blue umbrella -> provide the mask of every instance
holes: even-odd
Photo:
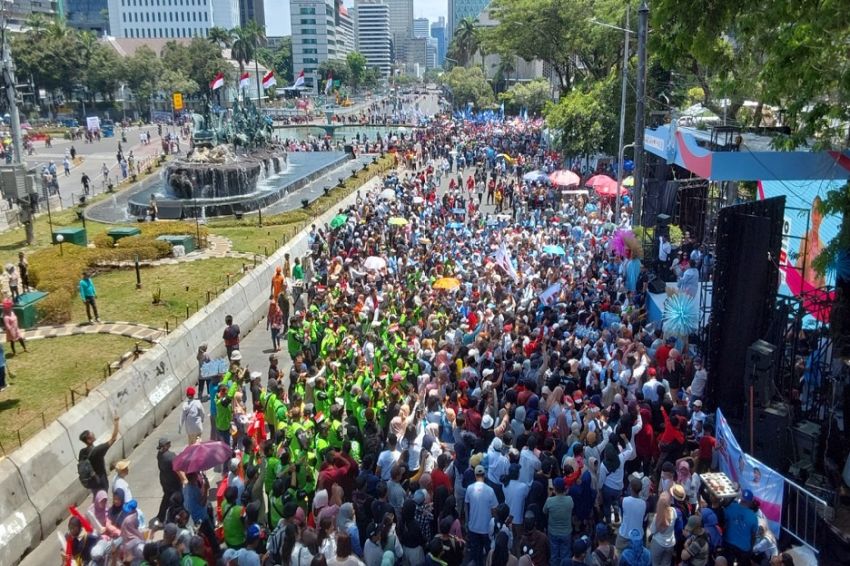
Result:
[[[549,254],[562,256],[566,253],[563,247],[558,245],[548,245],[543,248],[543,252]]]
[[[537,182],[548,182],[549,179],[547,174],[539,170],[535,170],[525,174],[523,177],[525,181],[530,183]]]
[[[458,222],[453,222],[446,225],[450,229],[461,229],[465,226],[462,223]]]

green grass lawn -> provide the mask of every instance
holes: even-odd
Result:
[[[236,226],[218,227],[213,224],[208,227],[211,233],[225,237],[231,240],[233,244],[233,250],[248,253],[264,255],[270,255],[297,233],[301,225],[300,223],[259,227],[255,226]]]
[[[202,307],[206,304],[207,290],[212,292],[212,298],[228,287],[228,273],[231,286],[242,276],[242,266],[251,261],[233,258],[217,258],[141,269],[142,289],[135,289],[136,280],[134,269],[115,270],[96,275],[93,279],[97,291],[100,319],[106,321],[127,321],[151,325],[162,329],[168,319],[170,328],[186,320],[186,306],[189,305],[190,314],[194,314],[198,306]],[[72,317],[72,321],[86,321],[85,305],[75,295]],[[152,295],[157,288],[161,289],[160,304],[154,306]]]
[[[66,410],[66,398],[69,408],[71,401],[70,388],[83,392],[87,384],[91,389],[103,380],[105,366],[118,359],[124,353],[133,349],[136,341],[128,337],[108,335],[87,335],[35,340],[27,342],[28,352],[23,354],[19,346],[17,356],[10,356],[10,349],[6,345],[8,389],[0,394],[0,443],[7,454],[18,447],[18,429],[23,442],[43,428],[44,423],[49,424]]]
[[[0,233],[0,264],[12,263],[17,264],[19,251],[23,251],[28,254],[36,250],[52,245],[49,219],[47,214],[37,217],[34,227],[35,240],[33,245],[27,245],[25,231],[22,227]],[[63,228],[73,226],[82,228],[82,222],[78,220],[75,210],[67,209],[62,211],[51,214],[54,229]],[[91,221],[86,221],[86,227],[87,235],[90,242],[98,234],[105,232],[114,226]]]

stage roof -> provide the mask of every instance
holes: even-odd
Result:
[[[743,142],[738,151],[729,147],[719,151],[711,151],[711,132],[685,127],[678,127],[666,124],[653,129],[645,128],[644,143],[646,151],[688,170],[700,177],[713,181],[834,180],[850,178],[850,150],[838,151],[776,151],[769,148],[769,137],[742,133]]]

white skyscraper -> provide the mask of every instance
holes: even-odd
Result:
[[[293,70],[296,77],[304,70],[305,87],[315,89],[319,81],[318,68],[323,61],[339,58],[337,47],[336,0],[290,0],[290,9],[292,40]]]
[[[366,58],[368,66],[377,68],[385,78],[391,74],[391,51],[390,14],[389,7],[379,0],[356,0],[356,28],[358,33],[357,42],[359,52]]]
[[[343,58],[349,53],[355,51],[355,28],[353,19],[347,8],[340,2],[338,3],[337,32],[337,54],[339,58]]]
[[[202,0],[175,2],[166,2],[166,0],[153,0],[146,2],[131,0],[109,0],[108,4],[110,35],[120,38],[172,38],[205,37],[212,26],[219,26],[228,29],[239,25],[239,0]]]

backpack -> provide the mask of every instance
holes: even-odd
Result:
[[[89,489],[95,489],[99,484],[100,479],[95,472],[89,458],[90,451],[80,451],[80,457],[77,466],[77,470],[80,483],[85,487]]]
[[[609,545],[609,552],[607,556],[599,549],[594,550],[593,555],[600,566],[610,566],[613,564],[613,560],[615,556],[613,547]]]

